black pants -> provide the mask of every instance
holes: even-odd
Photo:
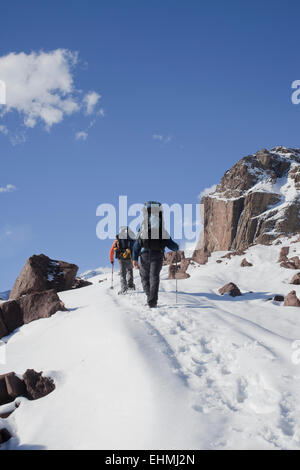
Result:
[[[125,291],[129,288],[133,288],[134,287],[133,274],[133,270],[132,261],[129,259],[119,259],[120,273],[121,287],[121,291]]]
[[[142,283],[147,299],[148,305],[152,307],[157,305],[159,286],[160,280],[160,272],[162,268],[163,260],[163,253],[159,251],[152,251],[150,250],[141,254],[140,269],[140,274]]]

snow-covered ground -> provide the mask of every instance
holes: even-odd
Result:
[[[282,268],[277,262],[281,246],[254,246],[247,251],[246,258],[255,266],[240,268],[241,256],[215,263],[225,253],[214,253],[206,266],[189,266],[190,279],[178,281],[178,304],[175,297],[175,280],[167,280],[167,267],[163,269],[158,309],[144,307],[145,299],[137,272],[136,277],[137,292],[126,296],[117,296],[119,277],[115,275],[115,289],[111,290],[107,271],[90,278],[92,286],[59,294],[70,311],[57,313],[51,318],[37,321],[22,327],[8,338],[5,365],[0,365],[0,373],[12,371],[22,374],[28,367],[43,371],[55,379],[56,391],[37,401],[20,400],[22,405],[6,420],[0,420],[0,424],[10,429],[15,437],[3,448],[88,449],[300,449],[300,360],[295,341],[300,339],[300,309],[266,300],[276,294],[285,294],[294,289],[300,298],[300,286],[293,286],[288,283],[296,271]],[[236,282],[244,295],[235,299],[218,295],[218,288],[230,281]],[[300,255],[300,243],[291,244],[290,256]],[[105,277],[107,281],[97,283]]]

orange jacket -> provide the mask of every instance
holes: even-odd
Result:
[[[115,240],[112,245],[111,249],[110,250],[109,256],[111,264],[112,263],[114,263],[115,252],[115,248],[116,240]]]

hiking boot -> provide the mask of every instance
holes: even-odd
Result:
[[[128,286],[128,290],[136,290],[136,288],[134,284],[132,286]]]
[[[150,308],[157,308],[157,302],[148,302],[149,309]]]
[[[125,295],[127,292],[127,290],[125,289],[121,290],[118,292],[118,295]]]

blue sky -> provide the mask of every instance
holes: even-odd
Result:
[[[127,195],[129,203],[142,202],[152,199],[168,203],[198,203],[197,195],[205,188],[218,182],[223,174],[240,158],[261,148],[279,145],[299,147],[300,107],[291,104],[291,82],[300,78],[300,66],[298,54],[300,4],[296,1],[237,1],[151,0],[47,1],[12,1],[1,3],[0,56],[0,70],[9,63],[11,76],[20,83],[21,90],[14,88],[15,105],[0,118],[0,152],[1,158],[0,191],[0,291],[10,288],[25,261],[31,254],[43,252],[51,257],[77,263],[81,271],[107,264],[110,241],[99,241],[96,237],[96,207],[102,203],[116,203],[119,195]],[[72,80],[72,103],[79,103],[79,110],[64,114],[56,124],[49,125],[49,114],[43,119],[38,114],[32,122],[33,100],[26,101],[28,67],[34,67],[30,61],[22,63],[20,53],[37,57],[62,49],[70,52],[69,69],[61,71],[63,80],[68,73]],[[31,82],[31,94],[45,104],[45,84],[54,69],[47,61],[47,68]],[[92,92],[102,96],[88,115],[83,99]],[[76,137],[77,132],[87,132],[86,139]],[[15,53],[13,64],[7,58],[10,53]],[[154,139],[153,135],[163,136],[162,140]],[[17,189],[9,191],[8,184]]]

